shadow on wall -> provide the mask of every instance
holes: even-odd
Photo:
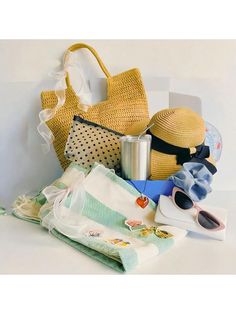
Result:
[[[0,92],[1,98],[5,101],[4,105],[8,110],[1,115],[0,131],[1,137],[0,158],[1,170],[0,193],[0,199],[1,205],[9,208],[16,197],[20,194],[28,193],[30,191],[37,191],[45,185],[50,183],[62,173],[62,170],[57,159],[53,147],[48,154],[44,154],[41,147],[43,140],[37,131],[37,126],[39,122],[38,114],[41,106],[40,99],[40,94],[43,88],[42,84],[38,84],[27,82],[22,83],[5,83],[0,85]],[[34,95],[38,95],[37,99]]]

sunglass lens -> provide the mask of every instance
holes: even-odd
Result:
[[[220,225],[219,221],[218,221],[209,213],[205,211],[200,211],[198,215],[198,221],[200,225],[206,229],[215,229],[219,227]]]
[[[179,208],[184,209],[184,210],[189,209],[193,207],[193,202],[186,194],[179,191],[178,190],[175,194],[175,202]]]

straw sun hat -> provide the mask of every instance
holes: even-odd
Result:
[[[202,163],[214,174],[216,170],[213,159],[211,159],[209,147],[204,145],[205,135],[205,124],[203,119],[198,114],[187,108],[183,107],[178,108],[164,109],[155,114],[150,121],[145,120],[131,126],[126,133],[132,135],[141,133],[147,125],[151,128],[146,132],[152,136],[151,167],[151,180],[166,179],[178,171],[184,162],[192,161]]]

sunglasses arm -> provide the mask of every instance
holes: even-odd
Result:
[[[198,212],[204,210],[202,208],[195,203],[194,202],[194,206],[193,206]]]

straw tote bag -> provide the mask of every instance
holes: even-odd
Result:
[[[144,119],[149,119],[147,99],[139,70],[135,68],[114,76],[110,74],[95,50],[91,47],[82,43],[72,45],[66,52],[64,60],[68,54],[82,48],[87,48],[94,55],[106,77],[107,83],[107,99],[89,107],[88,111],[83,111],[83,105],[73,89],[71,85],[68,72],[66,72],[65,102],[49,121],[46,122],[54,137],[54,147],[61,164],[64,169],[68,166],[70,162],[64,158],[64,152],[65,146],[74,115],[82,115],[87,120],[91,121],[108,128],[121,133],[125,133],[128,128],[135,122],[141,121]],[[57,103],[57,97],[55,91],[45,91],[41,93],[42,109],[54,109]]]

